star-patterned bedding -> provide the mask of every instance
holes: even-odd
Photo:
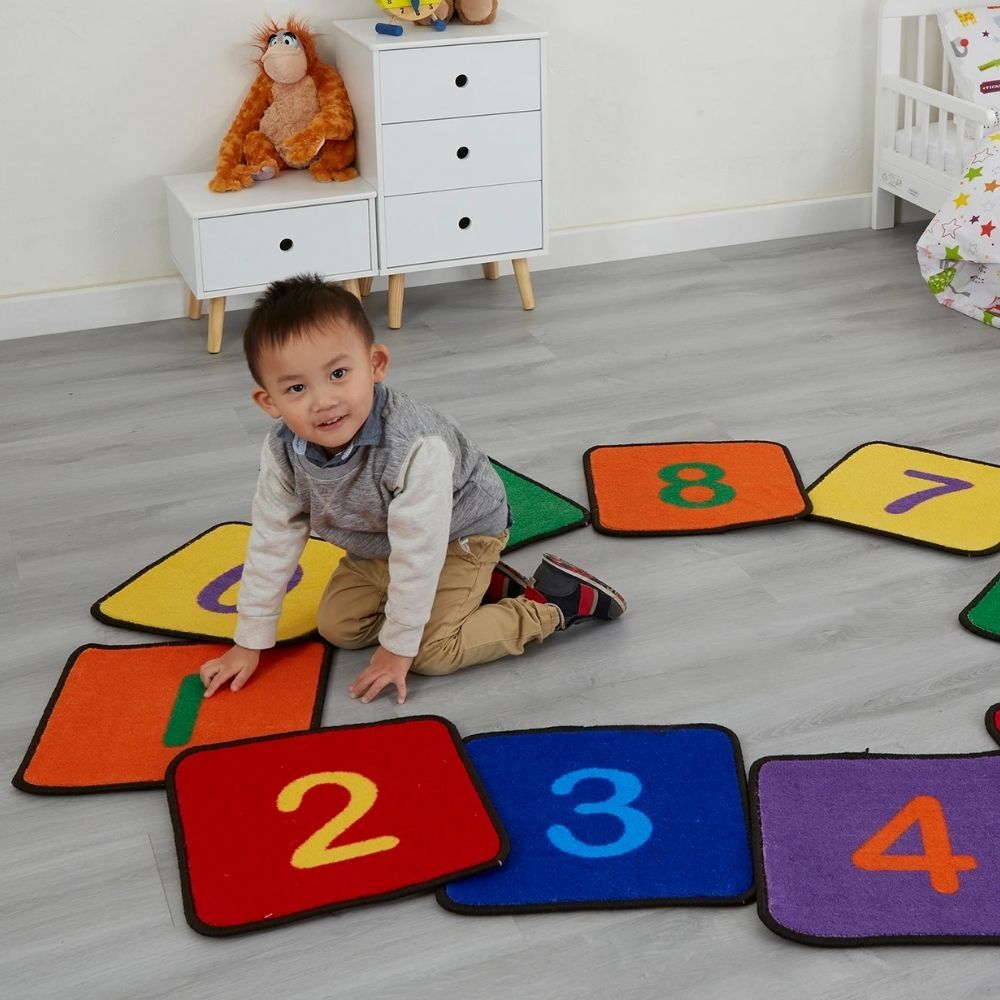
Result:
[[[943,45],[955,82],[957,95],[982,106],[995,109],[1000,88],[1000,5],[987,5],[974,8],[942,10],[937,14]]]
[[[917,243],[918,260],[922,276],[939,302],[986,324],[1000,326],[1000,131],[984,138],[983,143],[973,155],[956,191],[933,218]]]

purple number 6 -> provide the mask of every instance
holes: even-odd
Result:
[[[907,512],[923,502],[935,497],[972,488],[974,484],[960,479],[928,473],[910,469],[904,471],[904,475],[914,478],[940,483],[939,486],[914,493],[895,500],[885,507],[885,511],[892,514],[899,514]]]

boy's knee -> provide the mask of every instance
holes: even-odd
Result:
[[[448,640],[430,643],[421,647],[411,666],[412,670],[416,673],[426,675],[445,675],[456,671],[461,666],[459,644],[456,637],[450,637]]]
[[[378,627],[374,628],[362,622],[337,621],[333,622],[325,621],[319,621],[318,630],[321,636],[332,645],[344,649],[360,649],[373,645],[377,641]]]

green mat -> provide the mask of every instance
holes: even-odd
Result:
[[[959,621],[969,631],[989,639],[1000,641],[1000,575],[996,575],[960,613]]]
[[[508,542],[505,551],[510,551],[536,541],[587,526],[590,522],[589,511],[579,504],[541,484],[505,466],[491,458],[491,462],[504,484],[513,521]]]

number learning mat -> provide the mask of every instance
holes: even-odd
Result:
[[[589,522],[589,512],[579,504],[541,484],[491,459],[491,463],[503,482],[506,491],[512,519],[509,539],[505,551],[510,551],[533,542],[586,526]]]
[[[672,726],[565,727],[486,734],[467,738],[468,753],[511,838],[511,852],[501,867],[448,885],[437,894],[442,907],[464,913],[481,914],[663,905],[716,905],[749,903],[753,894],[745,777],[738,741],[731,731],[713,725]]]
[[[1000,575],[996,575],[960,613],[959,621],[968,630],[976,634],[995,641],[1000,641]]]
[[[224,687],[206,700],[198,669],[204,662],[222,654],[229,645],[171,643],[133,646],[85,645],[71,655],[12,783],[25,791],[43,793],[74,793],[163,787],[167,766],[185,747],[312,728],[320,722],[331,653],[322,644],[311,642],[264,652],[251,682],[236,695]]]
[[[985,942],[1000,943],[1000,771],[1000,753],[924,756],[845,754],[770,757],[754,763],[750,776],[758,911],[763,922],[777,934],[804,943],[830,945]]]
[[[991,706],[987,711],[985,719],[987,730],[996,743],[1000,744],[1000,703]]]
[[[595,446],[584,454],[584,467],[596,531],[613,535],[671,535],[713,532],[795,519],[808,513],[810,506],[790,453],[783,445],[766,441],[721,441],[717,442],[684,442]]]
[[[142,570],[95,603],[91,609],[92,616],[109,625],[194,639],[232,639],[236,622],[236,604],[250,526],[242,522],[230,522],[214,526]],[[278,643],[296,641],[315,632],[317,609],[328,579],[344,554],[343,550],[327,542],[310,537],[289,586],[278,627]]]
[[[169,768],[167,784],[188,923],[201,934],[220,935],[263,928],[357,904],[388,899],[435,886],[450,878],[497,865],[509,850],[506,837],[472,770],[453,724],[436,716],[418,717],[320,730],[310,733],[236,742],[183,753]]]
[[[887,442],[869,442],[851,451],[809,488],[813,519],[841,524],[968,555],[981,555],[1000,550],[1000,466],[931,451]]]

